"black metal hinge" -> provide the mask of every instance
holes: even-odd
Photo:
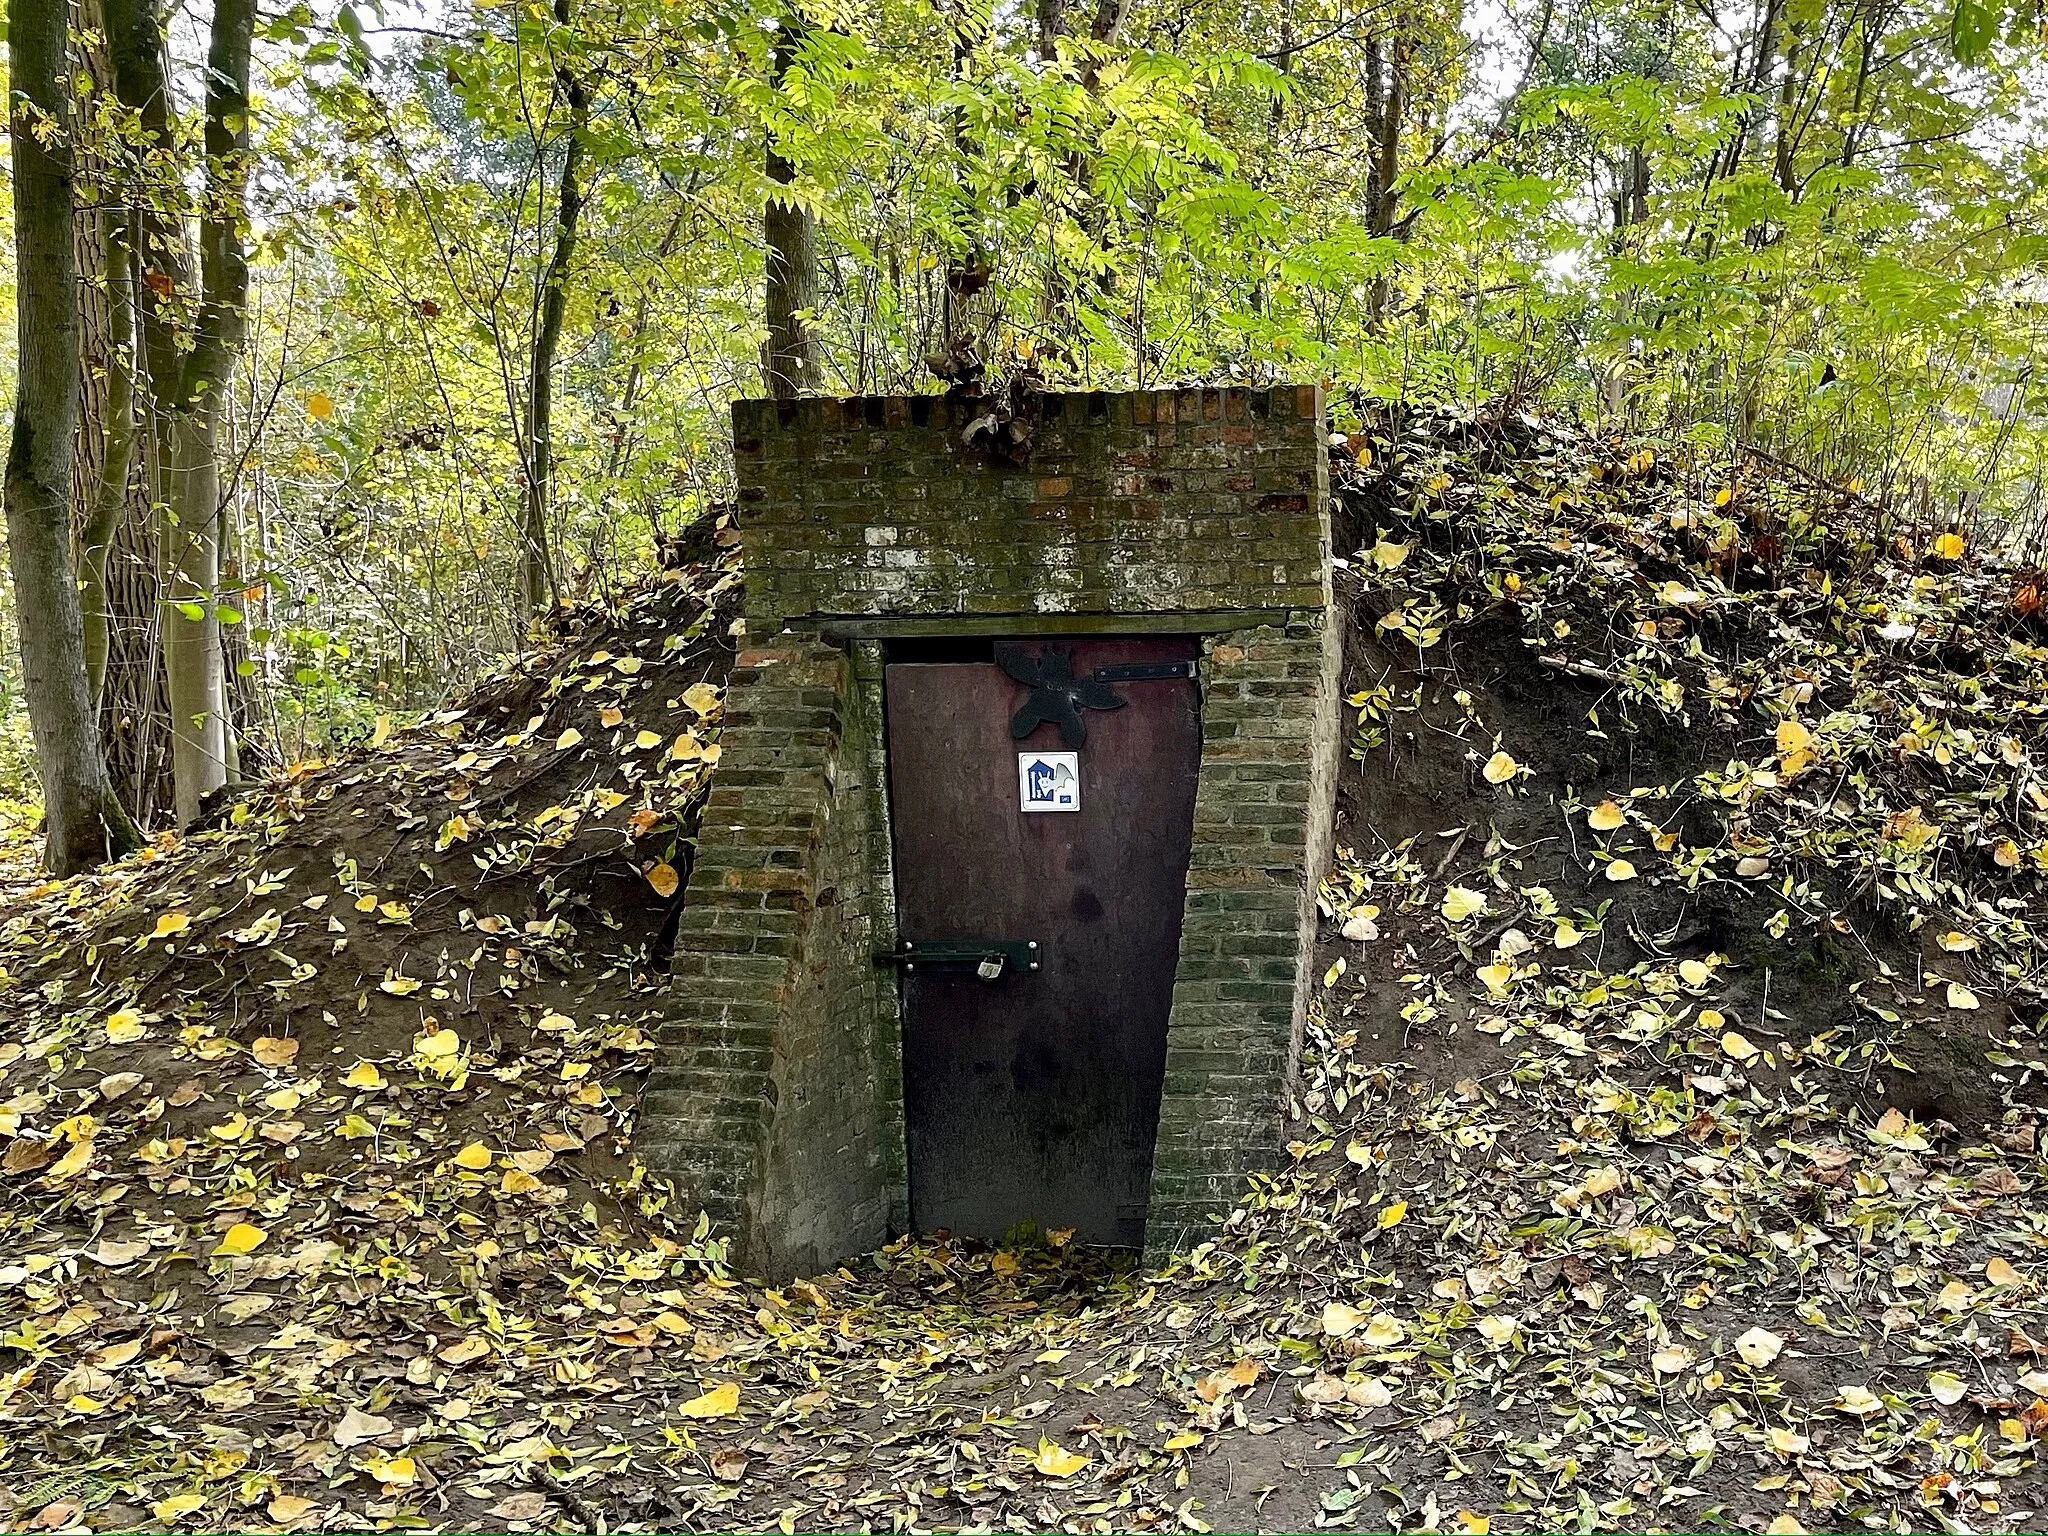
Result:
[[[974,969],[983,979],[994,980],[1007,969],[1034,971],[1040,968],[1040,945],[1035,941],[967,940],[932,941],[900,940],[895,950],[875,952],[876,965],[899,965],[907,972],[923,966],[933,969]]]

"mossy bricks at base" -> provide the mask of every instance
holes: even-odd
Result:
[[[678,935],[675,980],[655,1082],[642,1112],[645,1155],[732,1236],[745,1267],[779,1275],[822,1266],[885,1241],[910,1221],[898,985],[873,959],[896,944],[882,677],[890,646],[918,636],[1174,633],[1201,635],[1199,768],[1146,1229],[1149,1256],[1198,1240],[1256,1170],[1276,1163],[1307,997],[1316,882],[1326,861],[1338,750],[1336,618],[1330,604],[1327,459],[1320,392],[1293,387],[1042,396],[1019,462],[1000,462],[963,441],[975,408],[942,396],[740,403],[733,408],[747,587],[747,640],[729,688],[721,763],[705,811]]]

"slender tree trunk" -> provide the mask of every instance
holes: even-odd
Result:
[[[162,597],[162,650],[169,703],[175,814],[181,827],[196,819],[203,798],[228,782],[233,762],[217,606],[220,576],[218,435],[229,383],[244,341],[248,273],[243,231],[249,156],[249,81],[255,0],[215,0],[207,63],[197,314],[187,325],[182,310],[191,302],[192,263],[173,181],[139,189],[137,228],[144,282],[136,296],[151,386]],[[117,92],[135,110],[148,145],[176,164],[160,0],[107,0],[106,10]]]
[[[101,451],[80,531],[80,575],[89,689],[96,708],[105,696],[105,679],[111,647],[110,594],[108,568],[115,531],[127,505],[135,439],[134,328],[131,254],[127,245],[125,210],[114,209],[105,213],[105,246],[106,334]]]
[[[72,560],[71,498],[80,362],[74,210],[73,131],[68,63],[68,7],[63,0],[9,0],[10,117],[17,268],[17,391],[3,493],[24,681],[44,800],[47,866],[58,875],[72,873],[137,846],[138,838],[108,784],[86,672],[83,630]]]
[[[767,335],[762,356],[765,384],[771,398],[790,398],[819,388],[821,368],[812,320],[817,304],[816,216],[807,208],[771,193],[764,210],[763,229],[765,248],[764,318]],[[798,45],[793,23],[786,19],[779,28],[773,52],[771,84],[780,90]],[[765,172],[772,183],[787,187],[795,182],[795,167],[770,145],[765,155]]]
[[[565,316],[568,273],[574,257],[585,191],[580,180],[584,133],[588,120],[588,95],[580,78],[564,64],[557,64],[556,88],[569,107],[569,120],[557,194],[556,241],[544,275],[539,318],[531,360],[526,425],[526,484],[522,516],[519,575],[520,595],[529,619],[551,610],[558,600],[551,548],[550,523],[552,467],[552,377]],[[558,28],[570,25],[569,0],[555,0],[554,17]]]

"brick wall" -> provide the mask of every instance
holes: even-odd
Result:
[[[1210,1217],[1233,1204],[1251,1171],[1273,1166],[1280,1157],[1284,1103],[1297,1067],[1312,961],[1315,889],[1329,858],[1340,742],[1336,698],[1341,645],[1334,616],[1311,613],[1287,625],[1222,634],[1208,644],[1203,664],[1203,744],[1185,912],[1173,997],[1147,1242],[1153,1260],[1206,1235]]]
[[[723,744],[682,915],[663,1055],[643,1113],[642,1152],[734,1237],[740,1261],[758,1272],[793,1274],[875,1246],[908,1220],[895,977],[870,963],[895,937],[881,701],[882,646],[873,638],[830,642],[847,624],[1039,634],[1059,625],[1204,633],[1202,755],[1147,1240],[1153,1258],[1202,1235],[1241,1193],[1247,1173],[1276,1161],[1307,991],[1314,887],[1327,856],[1337,752],[1337,638],[1329,605],[1327,471],[1318,392],[1294,387],[1045,397],[1025,464],[999,464],[961,444],[962,410],[940,397],[740,403],[734,409],[750,640],[730,683]]]
[[[772,1273],[809,1272],[880,1244],[889,1234],[902,1171],[900,1110],[886,1103],[875,1036],[893,1017],[893,987],[872,966],[878,907],[887,911],[887,887],[876,883],[871,841],[880,828],[872,721],[846,652],[811,638],[787,635],[742,653],[730,681],[721,760],[706,804],[679,929],[662,1058],[643,1107],[643,1157],[677,1178],[726,1233],[748,1265]]]
[[[1328,603],[1327,522],[1322,503],[1326,473],[1318,391],[1292,387],[1045,396],[1024,465],[1001,464],[960,444],[967,410],[939,396],[737,403],[733,411],[750,628],[767,633],[798,617],[895,614],[1127,614],[1209,610],[1321,608]]]

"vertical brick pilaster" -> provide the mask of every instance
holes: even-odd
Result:
[[[1203,667],[1203,742],[1188,890],[1173,1000],[1147,1238],[1147,1257],[1154,1262],[1205,1235],[1208,1221],[1234,1204],[1251,1172],[1274,1165],[1280,1155],[1285,1104],[1297,1072],[1312,964],[1316,888],[1330,855],[1339,736],[1337,697],[1340,639],[1333,615],[1311,610],[1282,629],[1268,627],[1218,636],[1208,645]]]

